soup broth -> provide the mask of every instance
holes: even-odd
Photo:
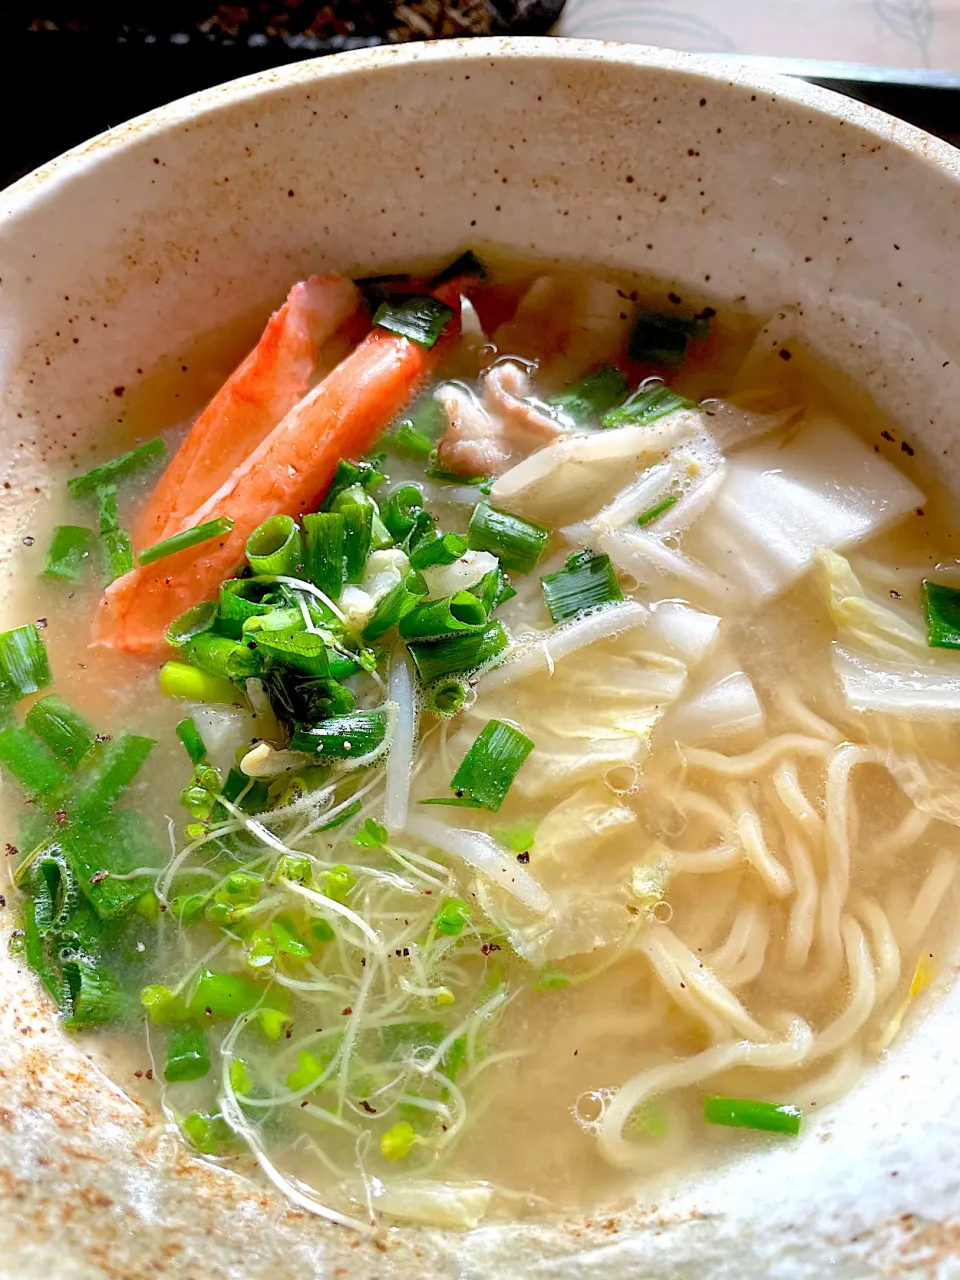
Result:
[[[23,792],[14,875],[26,914],[12,941],[115,1081],[152,1104],[199,1155],[264,1175],[301,1207],[366,1230],[381,1216],[467,1226],[486,1218],[622,1207],[639,1192],[751,1144],[791,1141],[891,1046],[950,953],[956,909],[960,607],[954,540],[941,495],[906,476],[889,424],[851,417],[777,325],[715,312],[649,283],[502,263],[482,279],[472,259],[442,278],[389,280],[300,286],[276,324],[286,368],[259,365],[258,402],[214,401],[155,491],[160,465],[121,468],[32,526],[15,601],[35,679],[1,654],[9,715],[0,742],[8,795]],[[283,452],[296,431],[333,443],[322,482]],[[211,536],[150,562],[145,548],[226,516]],[[70,564],[48,552],[59,519],[82,528]],[[130,528],[139,562],[102,597],[104,576],[133,564],[115,531]],[[388,386],[387,349],[411,367],[404,390]],[[350,377],[350,391],[324,410],[331,379]],[[280,478],[250,498],[270,465]],[[64,702],[83,719],[63,730]]]

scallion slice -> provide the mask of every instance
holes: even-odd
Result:
[[[357,799],[352,802],[334,818],[322,826],[318,828],[320,832],[334,829],[343,825],[360,812],[363,806],[363,800]]]
[[[400,619],[399,634],[406,640],[438,640],[454,635],[483,630],[487,623],[487,613],[481,601],[469,591],[460,591],[438,600],[433,600],[419,605]]]
[[[410,613],[427,594],[428,589],[425,580],[417,573],[410,573],[379,600],[363,632],[363,638],[366,643],[373,643]]]
[[[501,605],[517,594],[506,575],[499,569],[494,569],[487,573],[480,582],[469,588],[470,592],[478,598],[484,606],[488,615]]]
[[[42,573],[43,578],[76,584],[81,581],[86,563],[89,558],[95,543],[95,536],[90,529],[78,526],[64,525],[55,528]]]
[[[202,1030],[191,1026],[183,1026],[174,1029],[169,1043],[164,1074],[168,1083],[197,1080],[208,1074],[211,1065],[206,1037]]]
[[[262,664],[257,650],[244,643],[208,631],[195,635],[183,648],[184,655],[204,671],[214,676],[236,681],[243,680],[259,674]]]
[[[548,530],[512,514],[500,511],[481,501],[475,508],[470,520],[467,537],[470,549],[487,551],[497,555],[504,568],[523,573],[529,572],[535,565],[545,549],[549,536]]]
[[[243,705],[244,697],[238,687],[226,679],[211,674],[197,667],[180,662],[171,661],[164,664],[160,672],[160,690],[163,695],[207,703],[217,703]]]
[[[410,552],[410,562],[413,569],[420,570],[434,566],[450,565],[462,557],[468,548],[466,539],[455,533],[425,535]]]
[[[428,348],[433,347],[447,323],[454,315],[453,309],[430,295],[409,295],[380,305],[374,316],[374,324]]]
[[[673,507],[679,500],[676,495],[668,495],[642,513],[637,518],[638,527],[644,527],[653,522]]]
[[[345,526],[344,517],[338,512],[323,512],[305,515],[303,519],[303,548],[304,570],[308,579],[334,601],[339,598],[344,580]]]
[[[412,484],[404,484],[393,490],[381,508],[381,517],[394,540],[399,542],[408,535],[416,523],[419,514],[423,508],[423,496],[419,488]]]
[[[695,316],[674,311],[667,312],[640,309],[637,314],[629,345],[629,355],[632,360],[671,366],[683,365],[689,341],[706,338],[710,323],[706,316]]]
[[[450,718],[458,714],[466,701],[466,686],[462,681],[452,678],[447,678],[436,681],[424,691],[426,709],[441,718]]]
[[[0,633],[0,701],[16,701],[49,685],[52,679],[47,653],[38,628],[35,624],[31,623]]]
[[[696,402],[681,395],[659,381],[652,386],[646,385],[637,390],[623,405],[603,415],[601,419],[601,426],[608,428],[649,425],[655,421],[680,410],[696,408]]]
[[[220,585],[219,594],[217,628],[222,633],[236,640],[241,638],[244,624],[249,618],[268,614],[276,606],[264,602],[263,597],[269,589],[248,579],[228,579]]]
[[[255,574],[274,575],[295,575],[301,561],[302,547],[299,527],[289,515],[278,514],[270,517],[259,525],[248,538],[245,545],[246,557]]]
[[[206,747],[194,721],[193,717],[187,717],[179,722],[176,726],[176,733],[185,749],[190,760],[194,765],[203,763],[206,758]]]
[[[338,463],[332,480],[323,501],[321,510],[327,511],[331,510],[340,494],[358,484],[369,493],[383,484],[385,478],[382,472],[370,462],[364,461],[358,462],[342,459]]]
[[[774,1104],[769,1102],[710,1095],[704,1099],[704,1117],[707,1123],[795,1135],[799,1132],[803,1112],[798,1107],[787,1104]]]
[[[552,618],[555,624],[576,616],[585,611],[607,603],[622,602],[623,596],[614,568],[608,555],[579,550],[569,556],[563,569],[540,578],[543,594]]]
[[[450,784],[458,799],[467,800],[495,812],[499,810],[519,769],[534,748],[533,742],[511,724],[498,720],[490,720],[475,740],[457,770]]]
[[[129,873],[139,867],[155,865],[160,853],[140,817],[135,813],[101,808],[94,817],[85,816],[80,805],[67,802],[63,807],[70,821],[56,833],[55,842],[61,849],[82,891],[99,918],[109,920],[129,910],[151,885],[150,875],[130,877]]]
[[[929,647],[948,648],[953,649],[960,648],[960,590],[924,579],[921,586],[921,605],[927,628],[927,642]]]
[[[359,583],[362,579],[367,558],[371,551],[373,530],[373,508],[369,505],[362,505],[358,503],[346,503],[340,510],[345,526],[345,556],[346,580],[350,583]]]
[[[101,485],[95,490],[98,512],[99,531],[101,535],[120,528],[118,504],[118,489],[115,483]]]
[[[382,710],[372,711],[357,711],[345,716],[332,717],[316,725],[295,725],[290,742],[291,749],[313,753],[317,758],[343,760],[354,759],[367,755],[381,745],[386,733],[386,722]]]
[[[109,530],[101,535],[101,550],[102,572],[104,585],[108,585],[134,568],[134,558],[131,539],[129,533],[122,529]]]
[[[0,764],[21,786],[27,794],[34,797],[43,795],[62,785],[67,780],[67,774],[58,759],[26,728],[15,724],[9,724],[0,731]]]
[[[176,534],[171,537],[140,552],[138,558],[140,564],[145,566],[167,557],[190,549],[206,541],[222,537],[233,529],[233,520],[228,517],[219,517]]]
[[[477,255],[472,250],[468,250],[463,253],[431,280],[431,288],[447,281],[468,277],[483,281],[488,277],[487,269]]]
[[[96,739],[95,731],[85,718],[57,695],[49,695],[35,702],[25,716],[25,726],[40,739],[56,758],[70,770],[74,770],[94,744]]]
[[[218,607],[214,602],[205,601],[191,607],[171,623],[165,632],[165,638],[170,645],[176,648],[186,646],[199,635],[212,631],[218,618]]]
[[[442,407],[431,391],[415,405],[408,415],[395,424],[389,431],[383,442],[392,445],[399,454],[421,462],[428,461],[432,456],[438,441],[446,426],[446,419]]]
[[[70,792],[65,799],[62,806],[71,822],[80,827],[95,823],[107,813],[133,781],[155,744],[155,739],[133,734],[124,734],[97,743],[84,760],[82,767],[74,776]]]
[[[622,373],[615,366],[607,365],[580,380],[568,385],[563,392],[551,398],[548,403],[559,410],[563,417],[576,425],[595,420],[621,402],[627,396],[628,384]]]
[[[509,643],[508,636],[498,621],[479,631],[456,636],[436,642],[410,644],[409,650],[423,684],[430,684],[446,676],[465,674],[485,665],[505,649]]]
[[[93,493],[98,489],[115,483],[132,475],[166,457],[167,449],[163,441],[159,437],[145,443],[118,457],[68,481],[67,486],[72,497],[78,499]]]
[[[128,1012],[129,1001],[116,979],[91,958],[77,955],[63,964],[63,985],[61,993],[61,1004],[64,1026],[71,1030],[109,1023],[120,1019]]]
[[[262,631],[257,634],[257,647],[262,654],[274,661],[310,676],[325,677],[329,675],[328,651],[323,639],[318,633],[299,630],[282,630],[278,631]]]

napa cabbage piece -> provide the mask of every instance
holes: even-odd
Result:
[[[726,739],[755,732],[764,728],[764,713],[753,682],[730,650],[725,648],[703,664],[683,696],[666,714],[660,733],[688,745],[697,746],[718,743]]]
[[[546,864],[557,865],[573,863],[579,865],[591,859],[609,838],[637,821],[636,811],[619,800],[602,784],[592,783],[584,786],[550,810],[537,827],[531,854],[532,863],[537,867],[541,882],[546,878],[541,870]]]
[[[813,566],[820,551],[851,548],[898,522],[924,502],[924,495],[913,483],[832,416],[824,414],[807,415],[797,432],[762,442],[734,454],[729,460],[726,481],[714,502],[684,540],[683,552],[731,584],[739,600],[754,606],[786,590]]]
[[[450,746],[455,757],[462,755],[488,718],[500,718],[536,726],[535,749],[514,782],[512,792],[526,799],[546,799],[602,777],[608,770],[640,760],[647,750],[652,733],[668,707],[681,695],[690,670],[701,660],[716,638],[720,619],[677,602],[665,601],[650,609],[628,602],[526,638],[514,667],[516,678],[506,679],[512,668],[509,663],[482,678],[482,715],[477,708],[465,714],[462,728]],[[637,613],[632,626],[574,649],[550,644],[551,637],[567,635],[571,628],[598,624],[628,606]],[[550,661],[532,660],[545,649],[551,654]]]
[[[919,608],[904,604],[897,608],[889,601],[868,592],[851,563],[837,553],[820,554],[820,579],[825,601],[838,632],[832,656],[834,670],[849,711],[858,717],[857,729],[876,750],[896,781],[920,809],[960,826],[960,653],[928,647]],[[911,595],[899,574],[897,580],[900,597]]]
[[[570,432],[531,455],[499,477],[492,487],[490,504],[553,527],[586,517],[608,503],[623,486],[624,474],[639,473],[663,460],[679,443],[703,432],[700,416],[696,410],[681,410],[647,426],[628,427],[584,433]]]

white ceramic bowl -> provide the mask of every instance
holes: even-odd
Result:
[[[210,91],[122,126],[43,168],[0,196],[0,377],[2,385],[2,555],[7,556],[39,504],[60,503],[49,469],[100,435],[117,415],[183,417],[209,393],[215,372],[197,340],[226,327],[218,358],[221,373],[289,283],[312,269],[371,274],[487,241],[544,258],[583,259],[655,273],[761,315],[792,306],[796,337],[896,417],[929,466],[960,486],[953,422],[960,402],[960,295],[954,277],[960,221],[960,154],[914,129],[826,91],[691,56],[599,43],[479,40],[374,50],[290,67]],[[762,1277],[960,1274],[960,1054],[953,1022],[960,1002],[950,993],[847,1101],[811,1123],[800,1143],[769,1148],[613,1221],[479,1229],[465,1236],[408,1228],[390,1231],[382,1250],[292,1211],[257,1185],[193,1161],[59,1035],[49,1009],[3,947],[0,1005],[0,1203],[5,1234],[0,1274],[23,1277],[399,1277]]]

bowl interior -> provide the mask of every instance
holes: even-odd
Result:
[[[760,317],[782,312],[796,340],[835,371],[837,392],[894,418],[916,447],[915,468],[960,484],[952,423],[960,392],[960,303],[948,268],[958,240],[958,153],[916,131],[825,91],[682,55],[577,42],[500,40],[376,50],[274,71],[175,104],[95,140],[13,187],[0,200],[0,479],[5,483],[0,553],[7,563],[38,512],[60,506],[58,474],[69,461],[190,415],[249,344],[258,322],[296,277],[328,269],[366,275],[448,256],[483,242],[547,261],[587,261],[650,275]],[[0,1187],[20,1275],[144,1276],[160,1265],[213,1275],[520,1274],[777,1275],[818,1273],[828,1255],[838,1276],[875,1275],[888,1259],[950,1246],[933,1227],[957,1205],[960,1053],[948,1031],[957,996],[947,994],[909,1041],[787,1152],[774,1148],[674,1191],[664,1187],[611,1227],[579,1223],[482,1228],[464,1238],[410,1228],[391,1232],[384,1254],[325,1228],[242,1179],[192,1162],[59,1036],[47,1009],[4,949],[0,1026],[1,1118]],[[5,625],[21,620],[9,572],[2,581]]]

